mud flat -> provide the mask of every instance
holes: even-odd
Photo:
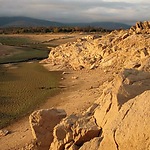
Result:
[[[50,72],[48,71],[42,66],[37,62],[33,62],[29,63],[9,64],[1,65],[0,74],[0,120],[1,120],[0,124],[0,128],[1,128],[9,124],[15,120],[23,116],[32,111],[40,105],[44,103],[49,97],[55,95],[59,90],[58,85],[59,87],[59,81],[61,77],[60,72]]]

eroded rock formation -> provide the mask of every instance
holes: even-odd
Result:
[[[35,140],[36,140],[36,145],[37,143],[38,150],[42,150],[47,149],[49,148],[50,144],[53,140],[53,130],[56,125],[64,118],[66,117],[66,114],[64,110],[63,110],[52,108],[53,109],[38,110],[32,113],[29,118],[30,125],[32,130],[32,134]]]
[[[150,130],[145,128],[149,128],[147,124],[150,120],[149,115],[150,117],[149,109],[150,101],[149,103],[150,91],[150,87],[148,83],[150,80],[149,76],[144,79],[144,74],[147,75],[150,73],[144,72],[135,72],[135,70],[126,70],[121,73],[122,74],[118,77],[122,79],[120,81],[116,80],[107,87],[101,97],[96,102],[100,104],[95,110],[94,116],[98,125],[102,127],[102,140],[99,149],[105,150],[109,149],[116,150],[120,150],[131,149],[135,150],[148,149],[150,148],[150,141],[148,138],[150,135]],[[143,80],[147,80],[147,84],[145,81]],[[140,145],[137,143],[141,143]],[[130,74],[127,73],[130,72]],[[134,83],[133,81],[134,78]]]
[[[60,120],[66,115],[62,110],[61,113],[56,111],[51,120],[51,114],[45,117],[40,115],[42,122],[37,119],[36,120],[38,112],[33,113],[30,118],[32,124],[33,134],[36,140],[44,139],[43,143],[47,140],[48,149],[53,150],[109,150],[107,149],[116,150],[150,150],[150,130],[149,126],[150,118],[150,36],[149,32],[150,28],[149,22],[137,23],[136,26],[126,31],[114,31],[107,35],[101,37],[97,36],[90,36],[80,39],[76,42],[64,44],[52,50],[46,62],[55,65],[60,65],[63,67],[70,67],[74,69],[87,69],[102,68],[112,72],[115,77],[113,80],[109,81],[103,85],[105,87],[102,94],[86,112],[80,115],[71,115],[66,117],[60,123]],[[37,134],[42,131],[42,137]],[[52,110],[45,110],[48,111]]]
[[[86,69],[93,69],[99,67],[104,67],[102,68],[111,67],[116,67],[116,69],[119,69],[124,67],[129,68],[139,68],[142,64],[143,66],[143,61],[149,57],[150,51],[150,41],[149,34],[148,34],[150,30],[149,22],[145,22],[143,23],[137,23],[135,27],[131,27],[131,29],[129,30],[114,31],[109,34],[102,36],[88,36],[84,38],[79,39],[75,42],[64,44],[52,49],[49,55],[49,58],[44,61],[44,62],[52,64],[54,66],[59,66],[60,68],[69,67],[70,67],[76,70],[85,68]],[[135,34],[136,29],[143,32],[137,32],[140,34]],[[133,33],[133,28],[135,28],[135,30]]]
[[[49,143],[50,147],[50,150],[83,150],[89,148],[92,150],[105,150],[109,149],[114,150],[121,150],[130,149],[134,150],[149,149],[150,147],[150,138],[149,140],[150,132],[149,126],[150,118],[150,83],[150,73],[143,71],[138,71],[134,69],[124,69],[116,78],[116,79],[108,84],[106,89],[104,89],[103,93],[97,101],[83,114],[79,116],[75,115],[72,115],[65,118],[59,123],[56,125],[57,119],[57,113],[54,115],[56,119],[52,119],[51,115],[44,117],[41,115],[40,120],[46,120],[41,123],[42,127],[38,126],[36,130],[36,127],[33,134],[42,134],[44,141]],[[33,119],[37,116],[35,112],[32,115]],[[50,134],[49,139],[46,135],[46,133]],[[47,123],[51,129],[47,129]],[[39,130],[44,130],[44,132],[39,132]],[[63,118],[65,116],[63,112]],[[54,122],[54,125],[51,123]],[[46,119],[50,118],[50,120]],[[44,147],[41,148],[44,149]]]
[[[136,33],[134,34],[141,33],[150,33],[150,21],[145,21],[143,22],[137,22],[136,25],[131,27],[130,30],[131,33]]]

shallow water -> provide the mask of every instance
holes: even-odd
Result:
[[[61,73],[59,72],[50,72],[48,71],[42,66],[37,62],[34,62],[30,63],[22,63],[10,65],[0,65],[0,128],[1,128],[9,124],[15,120],[18,119],[23,116],[32,111],[47,100],[49,97],[54,95],[58,93],[59,91],[59,87],[58,89],[60,79],[61,77]]]

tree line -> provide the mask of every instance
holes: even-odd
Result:
[[[64,33],[79,32],[108,32],[111,30],[104,29],[100,27],[93,27],[90,26],[86,27],[14,27],[4,28],[0,28],[0,34],[16,34],[31,33]]]

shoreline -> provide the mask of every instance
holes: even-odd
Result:
[[[14,123],[18,120],[19,120],[25,116],[29,115],[32,112],[37,108],[45,103],[45,102],[48,98],[57,94],[61,89],[61,87],[59,87],[59,82],[61,79],[61,72],[50,72],[45,68],[38,62],[31,62],[29,63],[6,64],[2,66],[1,65],[0,78],[1,88],[0,95],[1,93],[0,101],[1,99],[0,125],[0,129],[2,129]]]
[[[103,70],[97,69],[94,70],[83,70],[77,71],[69,70],[65,70],[66,73],[63,76],[62,81],[61,79],[60,85],[64,86],[65,88],[61,90],[58,94],[50,98],[42,105],[36,109],[48,109],[52,107],[60,108],[65,110],[67,114],[66,115],[83,113],[87,108],[91,106],[93,102],[97,100],[100,96],[103,88],[99,88],[109,77],[109,73],[104,77],[102,76],[100,77],[101,74],[105,74]],[[33,139],[30,128],[28,118],[30,116],[26,116],[13,124],[3,129],[7,129],[11,133],[3,137],[0,137],[0,149],[6,150],[13,149],[15,150],[20,149],[26,145],[27,144],[31,143]]]

